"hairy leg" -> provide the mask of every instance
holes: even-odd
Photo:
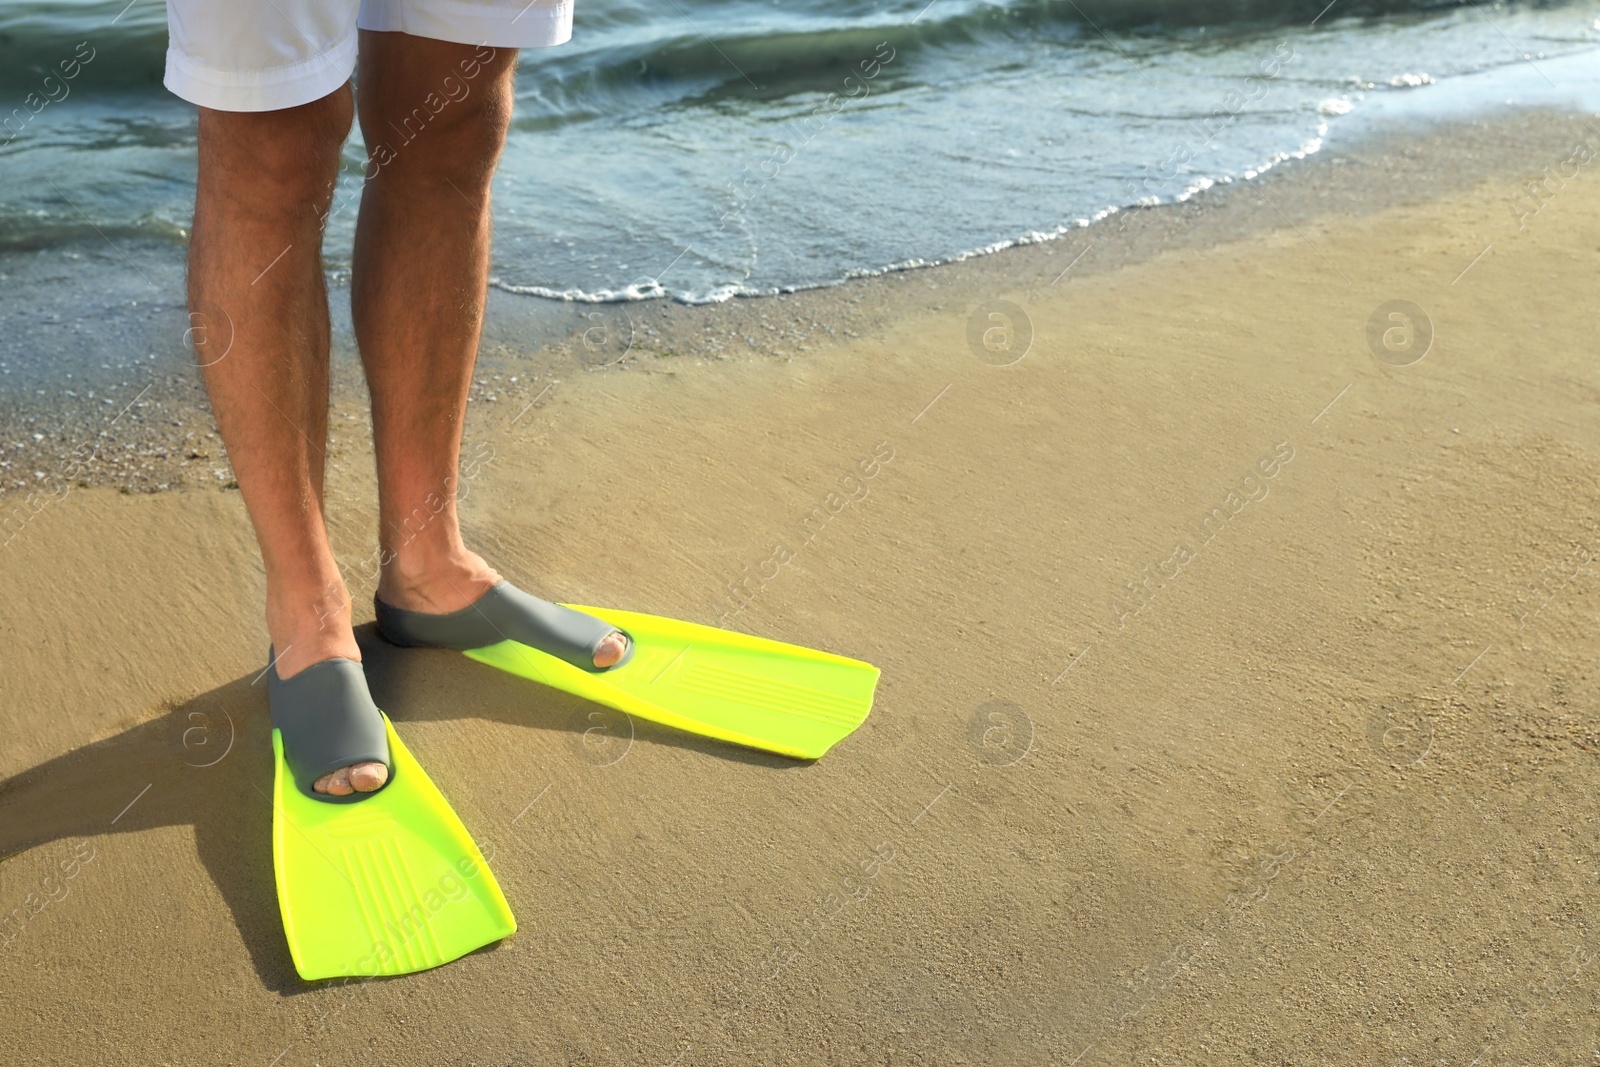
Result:
[[[199,169],[188,282],[192,337],[219,426],[262,552],[267,584],[266,616],[279,675],[286,678],[329,657],[361,658],[352,634],[349,598],[327,540],[322,501],[328,401],[329,318],[321,258],[322,221],[331,200],[341,146],[350,128],[352,105],[347,86],[312,104],[274,112],[242,113],[200,110]],[[354,789],[376,789],[388,772],[379,764],[363,764],[354,769]],[[348,793],[353,786],[349,771],[329,791]]]
[[[467,400],[479,339],[489,270],[491,181],[511,117],[516,50],[452,44],[393,32],[361,31],[357,106],[369,161],[358,224],[352,285],[354,322],[371,393],[380,496],[380,597],[392,607],[439,614],[464,608],[500,577],[462,542],[456,510],[457,471]],[[596,653],[597,666],[614,664],[626,647],[619,634]]]

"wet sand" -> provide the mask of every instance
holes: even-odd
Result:
[[[1584,172],[1516,228],[1513,177],[1485,167],[1375,212],[1310,195],[1279,214],[1269,185],[1231,191],[1236,241],[1179,241],[1115,264],[1067,241],[830,292],[837,307],[875,295],[859,319],[823,318],[803,294],[741,308],[834,330],[804,351],[758,335],[753,355],[636,344],[614,368],[529,375],[539,386],[474,402],[463,510],[470,541],[511,577],[548,596],[713,622],[866,659],[883,668],[877,706],[862,730],[814,765],[795,764],[612,717],[596,732],[589,707],[449,653],[394,650],[361,628],[374,693],[483,847],[522,925],[509,941],[427,974],[342,986],[301,984],[282,944],[271,874],[259,568],[238,494],[213,488],[133,495],[91,486],[52,500],[0,552],[4,756],[0,756],[0,979],[10,991],[0,1041],[4,1063],[850,1064],[1077,1063],[1580,1064],[1599,1043],[1600,937],[1587,928],[1600,870],[1596,609],[1594,286],[1600,271],[1600,192]],[[359,409],[342,398],[330,486],[334,538],[366,619],[373,488]],[[1523,174],[1567,156],[1558,140],[1523,158]]]

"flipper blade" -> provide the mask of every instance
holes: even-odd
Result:
[[[403,974],[439,966],[511,934],[516,922],[487,863],[462,823],[384,718],[394,771],[384,789],[355,803],[329,803],[312,799],[296,788],[284,757],[280,733],[273,730],[275,765],[273,835],[275,876],[284,928],[297,971],[305,980]]]
[[[859,726],[869,713],[880,672],[864,662],[802,647],[702,625],[639,613],[566,605],[595,616],[628,633],[636,646],[631,660],[616,669],[592,674],[518,642],[508,641],[465,652],[469,657],[592,701],[675,728],[800,759],[817,759]]]

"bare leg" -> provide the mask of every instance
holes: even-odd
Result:
[[[329,319],[321,260],[321,220],[329,206],[341,146],[349,130],[352,108],[348,87],[309,105],[274,112],[236,113],[201,109],[197,197],[189,264],[189,296],[196,349],[216,416],[264,558],[267,588],[267,622],[281,678],[331,657],[361,658],[351,630],[350,601],[327,541],[322,502],[328,395]],[[319,781],[321,790],[341,794],[378,788],[388,775],[382,764],[362,764]]]
[[[381,599],[406,610],[440,613],[459,610],[475,600],[500,577],[462,542],[456,511],[457,468],[468,394],[480,333],[489,264],[491,179],[500,154],[512,109],[515,51],[453,44],[391,32],[361,31],[357,104],[370,162],[357,227],[352,288],[354,323],[372,398],[380,496]],[[626,648],[619,634],[603,643],[595,658],[597,667],[614,664]]]

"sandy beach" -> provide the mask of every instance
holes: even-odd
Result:
[[[511,939],[430,973],[346,985],[301,983],[283,941],[272,883],[261,570],[240,497],[214,480],[156,494],[93,485],[52,496],[1,548],[0,981],[8,990],[0,1059],[13,1064],[1125,1064],[1585,1064],[1600,1043],[1600,935],[1588,928],[1600,867],[1597,687],[1595,281],[1600,275],[1600,188],[1586,168],[1518,217],[1519,180],[1568,159],[1583,119],[1537,122],[1514,154],[1407,184],[1403,149],[1386,179],[1360,158],[1230,191],[1205,236],[1138,243],[1139,232],[1183,229],[1186,208],[961,264],[727,307],[641,309],[625,359],[582,357],[571,342],[486,367],[467,434],[463,513],[469,539],[509,577],[545,596],[719,624],[868,660],[883,670],[875,711],[860,731],[816,764],[796,764],[624,719],[446,652],[396,650],[372,632],[374,477],[358,395],[339,396],[328,498],[375,696],[480,843],[522,925]]]

